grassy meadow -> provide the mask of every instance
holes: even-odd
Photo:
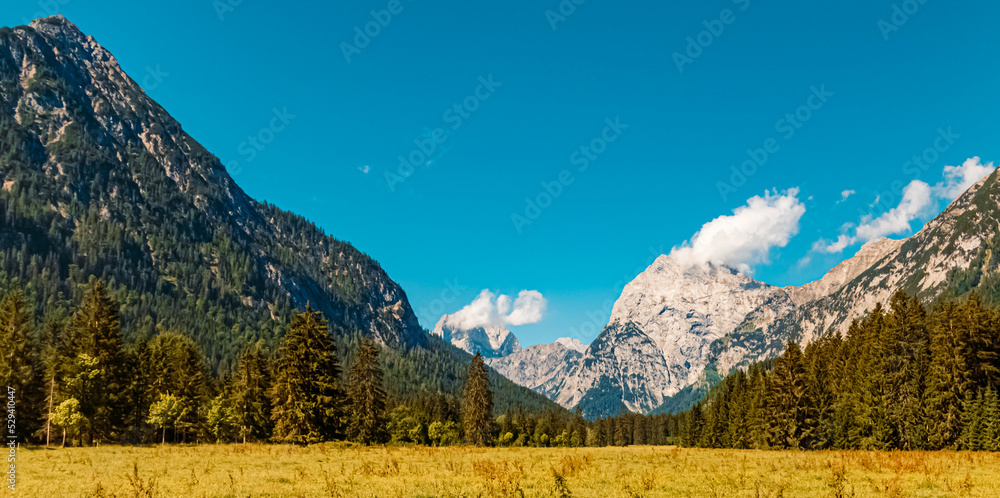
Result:
[[[614,497],[667,496],[754,497],[783,496],[1000,496],[1000,453],[913,452],[785,452],[690,449],[670,447],[538,448],[410,447],[366,448],[326,444],[306,447],[250,444],[148,447],[103,446],[94,448],[22,449],[18,455],[18,490],[13,495],[50,497],[257,496],[359,496],[363,497],[536,496]]]

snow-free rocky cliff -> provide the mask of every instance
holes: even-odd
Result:
[[[446,325],[446,317],[442,317],[431,333],[472,354],[478,352],[487,358],[492,358],[506,356],[521,351],[521,345],[515,336],[504,325],[492,325],[476,327],[469,329],[461,329]]]
[[[852,257],[839,264],[819,280],[799,287],[774,287],[729,268],[711,264],[685,266],[669,255],[663,255],[626,286],[615,304],[607,327],[581,354],[556,344],[530,347],[518,353],[490,360],[490,365],[512,380],[543,394],[568,408],[580,407],[587,418],[615,415],[624,409],[636,412],[650,412],[687,387],[706,386],[736,368],[744,368],[753,362],[780,355],[789,339],[804,345],[827,332],[845,332],[851,321],[862,317],[878,303],[886,303],[897,289],[916,295],[928,302],[945,292],[961,294],[979,286],[1000,286],[1000,259],[993,256],[1000,243],[1000,189],[996,171],[967,190],[919,232],[904,240],[882,239],[868,242]]]

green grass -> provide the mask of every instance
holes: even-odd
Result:
[[[587,497],[696,496],[739,497],[798,496],[1000,496],[1000,454],[941,452],[785,452],[685,449],[669,447],[510,449],[402,447],[362,448],[329,444],[304,447],[276,445],[221,445],[142,447],[103,446],[98,448],[22,449],[18,456],[18,496],[64,497],[85,496],[232,496],[361,496],[365,497],[454,496],[570,496]]]

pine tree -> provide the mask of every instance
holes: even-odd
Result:
[[[44,414],[45,425],[41,429],[39,433],[40,439],[44,439],[46,447],[50,444],[50,440],[52,433],[51,418],[56,406],[61,403],[62,385],[64,378],[71,360],[68,356],[68,352],[65,342],[65,316],[60,313],[54,313],[45,317],[43,328],[41,343],[42,387],[45,392],[42,409]]]
[[[162,396],[171,395],[175,397],[181,409],[179,417],[171,427],[181,432],[182,441],[186,442],[188,435],[199,431],[203,427],[204,413],[200,408],[208,402],[209,398],[208,374],[203,355],[195,342],[190,338],[174,332],[164,332],[153,338],[148,345],[148,363],[145,369],[150,372],[149,393],[146,399],[155,400]]]
[[[327,322],[318,311],[313,311],[308,304],[306,310],[295,316],[279,349],[272,390],[272,419],[274,426],[272,439],[276,441],[304,444],[343,439],[346,396],[340,385],[341,372]]]
[[[952,302],[944,302],[934,307],[929,319],[930,345],[931,360],[928,372],[927,389],[927,421],[928,439],[931,449],[953,448],[961,433],[963,407],[966,395],[970,388],[966,358],[960,332],[960,315],[959,306]]]
[[[771,412],[770,432],[774,444],[779,447],[796,449],[809,446],[815,430],[815,420],[802,352],[797,343],[788,340],[785,353],[777,361],[773,372],[774,380],[769,396],[769,408]]]
[[[465,433],[465,439],[467,443],[481,446],[492,444],[493,420],[493,396],[489,386],[488,370],[480,353],[478,351],[470,363],[466,379],[463,401],[463,421]]]
[[[985,451],[996,451],[1000,450],[1000,400],[996,389],[991,386],[987,386],[981,405],[983,422],[980,435],[980,446]]]
[[[117,305],[111,298],[103,281],[96,279],[90,285],[83,300],[71,319],[68,330],[69,344],[75,358],[74,376],[79,379],[81,374],[100,373],[100,379],[92,379],[88,388],[78,388],[69,396],[79,400],[81,414],[90,421],[84,442],[114,439],[123,422],[122,395],[125,387],[124,352]]]
[[[962,340],[967,361],[969,384],[982,388],[989,386],[1000,387],[1000,355],[997,350],[1000,345],[1000,338],[997,334],[998,324],[997,314],[994,310],[984,307],[977,292],[972,292],[961,307],[963,335]]]
[[[929,339],[926,324],[926,313],[921,303],[915,298],[908,297],[902,292],[898,292],[891,300],[891,313],[887,325],[886,341],[891,341],[886,348],[887,354],[885,375],[888,381],[888,390],[889,416],[895,437],[893,447],[905,449],[924,449],[927,445],[927,433],[925,421],[926,402],[925,398],[927,375],[930,360],[929,351]]]
[[[267,353],[260,344],[255,344],[243,350],[231,381],[231,393],[230,403],[233,408],[234,423],[238,429],[238,435],[244,444],[248,439],[255,440],[264,440],[271,436],[271,401],[269,394],[272,383],[272,377]]]
[[[34,413],[40,397],[39,380],[40,369],[37,360],[37,350],[32,331],[33,325],[32,313],[22,291],[14,290],[3,297],[0,301],[0,385],[4,389],[11,388],[15,389],[15,398],[20,401],[20,410],[17,427],[19,440],[24,441],[26,436],[31,433],[37,418],[41,419],[41,413]],[[30,417],[23,416],[30,413]]]
[[[969,399],[966,403],[961,417],[962,427],[962,431],[958,441],[958,445],[959,449],[976,451],[981,449],[980,444],[980,438],[985,420],[983,416],[983,394],[980,390],[976,396]]]
[[[374,341],[366,337],[361,342],[358,349],[357,359],[351,371],[349,390],[349,397],[353,405],[349,430],[349,437],[354,441],[367,445],[384,443],[388,441],[388,434],[386,430],[387,419],[386,414],[386,395],[383,384],[383,374],[379,361],[379,350]]]
[[[702,403],[699,402],[687,412],[687,416],[685,422],[685,428],[684,433],[686,436],[683,440],[685,446],[690,447],[698,447],[702,439],[702,432],[704,424],[704,416]]]

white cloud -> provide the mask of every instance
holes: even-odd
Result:
[[[903,189],[903,196],[899,205],[875,218],[869,215],[862,219],[862,223],[856,229],[856,237],[863,241],[875,240],[889,235],[903,233],[910,230],[910,223],[917,218],[927,214],[932,204],[932,188],[927,184],[919,180],[913,180]]]
[[[934,187],[935,192],[939,197],[950,201],[956,198],[981,179],[993,172],[995,168],[992,162],[982,165],[978,156],[966,160],[961,166],[945,166],[943,173],[943,180]]]
[[[764,197],[755,196],[747,200],[747,204],[734,210],[732,215],[721,216],[705,224],[690,240],[672,250],[670,254],[683,264],[694,265],[708,262],[730,266],[749,274],[755,264],[768,262],[769,251],[774,247],[784,247],[794,235],[798,233],[800,219],[806,209],[797,197],[798,189],[794,188],[783,192],[766,192]]]
[[[856,191],[854,190],[843,190],[841,193],[841,199],[837,202],[840,203],[846,201],[850,196],[856,193]]]
[[[365,165],[363,166],[359,166],[358,169],[364,174],[368,174],[370,170],[370,165]]]
[[[974,184],[995,170],[993,163],[981,164],[980,157],[974,157],[967,160],[960,166],[945,166],[942,175],[942,180],[933,187],[920,180],[913,180],[903,190],[900,204],[876,217],[869,215],[864,216],[856,227],[851,224],[845,225],[837,239],[833,241],[821,239],[812,244],[814,252],[838,253],[858,242],[866,242],[888,236],[910,232],[912,221],[930,215],[938,200],[952,201]],[[869,207],[874,207],[879,204],[880,198],[876,197],[875,202]]]
[[[515,326],[536,323],[542,320],[548,302],[538,290],[522,290],[515,299],[503,294],[498,295],[484,288],[477,297],[471,303],[455,313],[442,316],[434,330],[439,331],[444,327],[460,330],[468,330],[480,327],[507,325]]]
[[[540,322],[547,305],[547,301],[538,290],[521,290],[513,305],[513,310],[506,317],[506,323],[515,326],[535,323]]]

